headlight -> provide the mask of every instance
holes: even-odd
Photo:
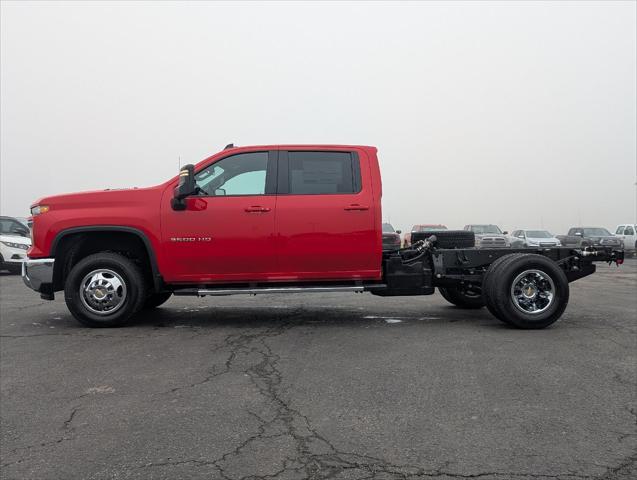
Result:
[[[45,205],[37,205],[31,208],[31,213],[33,216],[48,212],[50,209],[50,207]]]
[[[1,243],[11,248],[15,248],[19,249],[28,250],[29,248],[29,246],[24,244],[9,242],[2,241]]]
[[[528,240],[528,245],[535,246],[539,246],[539,242],[529,241]]]

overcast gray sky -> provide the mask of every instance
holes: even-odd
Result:
[[[610,227],[636,219],[636,15],[636,2],[372,3],[247,3],[238,5],[194,3],[1,3],[1,212],[26,217],[30,203],[40,196],[72,191],[157,184],[176,174],[178,163],[194,163],[233,142],[240,145],[274,143],[349,143],[377,145],[383,174],[385,218],[403,230],[415,223],[441,223],[460,228],[466,223],[499,223],[504,228],[544,226],[558,233],[579,222]]]

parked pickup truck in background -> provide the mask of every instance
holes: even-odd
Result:
[[[406,232],[404,236],[404,240],[403,245],[406,247],[410,246],[412,242],[412,234],[418,232],[434,232],[442,230],[447,230],[447,226],[440,224],[421,224],[419,225],[414,225],[410,232]]]
[[[579,247],[596,246],[606,246],[614,248],[623,248],[623,243],[622,239],[611,234],[607,229],[600,227],[574,227],[569,229],[567,235],[557,235],[557,239],[561,242],[563,246]]]
[[[401,230],[396,231],[393,226],[389,223],[382,223],[382,240],[383,250],[393,250],[397,249],[401,247]]]
[[[476,247],[485,248],[497,248],[510,247],[510,240],[507,235],[508,232],[502,232],[497,225],[489,224],[472,224],[468,225],[465,225],[464,230],[466,230],[474,232],[476,239]]]
[[[637,224],[624,224],[616,226],[615,235],[623,241],[624,247],[625,250],[630,251],[634,254],[637,254]]]
[[[138,311],[159,306],[173,295],[207,296],[312,292],[369,292],[378,296],[431,295],[438,289],[445,299],[461,308],[480,308],[486,305],[499,320],[520,328],[543,328],[555,322],[563,313],[569,300],[569,283],[595,272],[595,261],[623,262],[623,252],[609,248],[575,249],[475,249],[472,231],[438,231],[434,236],[415,232],[411,247],[383,252],[381,218],[381,178],[376,148],[368,146],[324,145],[280,145],[237,148],[232,145],[196,165],[185,165],[177,176],[155,187],[126,190],[97,191],[44,197],[31,206],[33,243],[22,269],[23,281],[44,299],[53,300],[55,292],[63,291],[67,307],[82,324],[93,327],[124,326]]]

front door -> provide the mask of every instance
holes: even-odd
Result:
[[[278,264],[281,278],[288,280],[358,280],[379,278],[381,265],[380,218],[376,218],[374,196],[371,185],[371,172],[364,153],[359,157],[358,152],[338,151],[291,151],[280,151],[276,225],[278,241]]]
[[[199,283],[262,281],[268,279],[276,271],[274,228],[276,201],[275,191],[276,175],[276,152],[253,151],[231,155],[215,161],[196,172],[195,176],[199,193],[186,199],[187,208],[182,211],[174,211],[170,205],[170,198],[164,198],[162,209],[162,239],[165,258],[170,266],[167,270],[166,281]]]

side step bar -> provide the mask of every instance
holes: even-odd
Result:
[[[280,294],[303,293],[347,292],[352,292],[361,293],[366,291],[366,287],[362,286],[310,286],[306,287],[275,287],[239,288],[197,289],[193,288],[187,289],[175,290],[174,295],[218,296],[245,294],[257,295],[258,294]],[[387,287],[383,284],[382,287]],[[379,285],[374,287],[381,287]]]

